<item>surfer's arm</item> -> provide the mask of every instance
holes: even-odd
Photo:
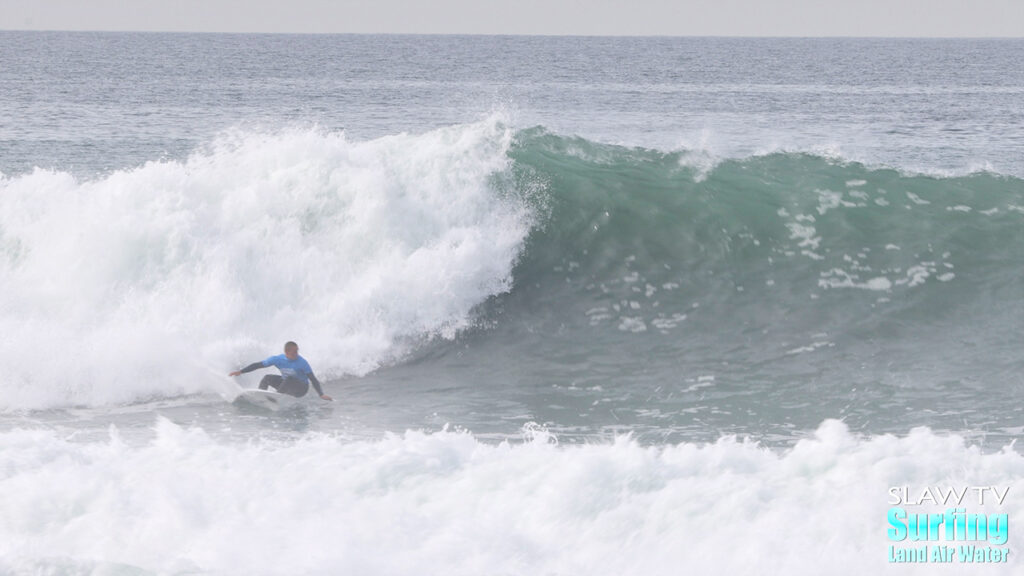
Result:
[[[251,364],[245,367],[240,370],[233,372],[229,375],[234,376],[250,372],[266,367],[261,360]]]
[[[329,396],[323,393],[321,384],[313,373],[309,373],[309,379],[320,398],[327,400],[334,400]]]

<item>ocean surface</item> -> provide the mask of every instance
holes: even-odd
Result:
[[[441,574],[464,575],[847,574],[1015,574],[1024,548],[1024,459],[1015,444],[1024,428],[1024,40],[795,39],[226,35],[0,32],[0,574]],[[968,513],[1009,514],[1006,563],[901,564],[888,561],[890,487],[991,486],[1011,489],[1002,504],[967,502]],[[273,413],[232,401],[240,389],[255,387],[261,372],[230,379],[226,373],[279,352],[294,339],[335,402],[309,397],[294,409]]]

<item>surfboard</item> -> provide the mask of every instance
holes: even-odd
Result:
[[[234,404],[242,403],[274,411],[279,411],[296,406],[302,399],[285,394],[282,394],[274,391],[254,389],[243,389],[234,400]]]

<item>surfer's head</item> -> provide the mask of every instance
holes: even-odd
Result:
[[[292,341],[288,341],[284,346],[284,354],[289,360],[293,360],[298,357],[298,345]]]

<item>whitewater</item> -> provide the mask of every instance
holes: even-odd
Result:
[[[341,135],[306,133],[226,136],[183,162],[155,162],[94,181],[79,182],[66,173],[42,171],[4,181],[3,244],[10,273],[4,276],[8,331],[19,334],[22,345],[5,349],[4,364],[15,367],[6,383],[6,406],[31,409],[62,405],[122,403],[157,395],[179,395],[203,391],[203,370],[280,346],[279,333],[313,343],[315,354],[339,359],[325,366],[328,373],[364,373],[401,354],[403,341],[433,334],[451,334],[468,324],[470,307],[508,286],[513,258],[528,229],[528,211],[489,192],[487,179],[505,163],[508,133],[493,123],[478,130],[443,130],[419,137],[396,137],[351,144]],[[52,349],[68,350],[58,362],[50,358]],[[26,357],[26,350],[36,350],[44,356]]]
[[[0,574],[704,574],[1017,573],[1023,461],[1015,444],[1024,430],[1020,325],[1024,325],[1024,169],[1020,156],[1024,75],[1012,64],[1024,51],[1021,41],[807,40],[86,34],[4,32],[0,34],[0,501]],[[969,512],[1008,515],[1007,563],[892,563],[889,548],[958,543],[892,541],[888,535],[892,488],[1008,487],[1003,503],[965,504]],[[297,409],[274,413],[230,402],[239,387],[254,387],[262,372],[229,379],[227,372],[279,352],[286,339],[298,342],[335,403],[306,398]],[[909,511],[939,514],[947,507],[934,501]]]

